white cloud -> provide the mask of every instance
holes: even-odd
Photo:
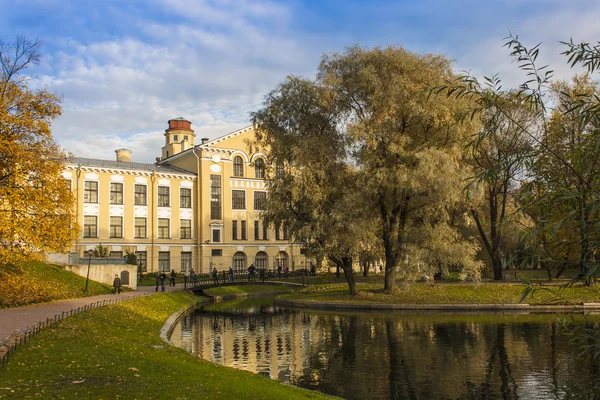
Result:
[[[151,41],[128,37],[85,44],[72,40],[63,40],[63,50],[50,57],[54,68],[41,68],[46,74],[36,79],[37,86],[46,86],[63,95],[64,114],[53,124],[54,136],[61,145],[76,155],[107,159],[114,158],[114,149],[124,147],[135,149],[133,157],[136,161],[153,162],[163,144],[162,133],[168,119],[182,116],[192,121],[199,137],[217,137],[249,124],[248,112],[258,108],[264,95],[293,71],[314,70],[318,54],[311,55],[294,39],[286,35],[283,27],[278,35],[262,26],[264,20],[276,17],[285,21],[287,12],[284,7],[268,2],[234,2],[202,2],[174,0],[163,4],[166,9],[182,17],[176,24],[137,20],[136,24],[151,36]]]
[[[337,50],[356,41],[383,46],[411,37],[411,42],[401,44],[421,52],[443,52],[456,59],[457,69],[470,69],[477,76],[499,73],[507,86],[515,86],[525,79],[502,46],[502,37],[509,33],[502,28],[509,25],[529,45],[544,40],[539,61],[551,64],[558,77],[568,77],[573,72],[566,65],[557,41],[566,39],[564,31],[577,40],[593,40],[600,37],[600,26],[596,22],[600,9],[600,4],[582,1],[548,3],[539,1],[541,11],[533,16],[519,16],[513,21],[490,21],[487,31],[481,31],[480,24],[437,27],[440,33],[438,42],[419,40],[431,28],[426,25],[388,24],[379,32],[367,32],[346,26],[338,32],[314,33],[295,24],[297,10],[277,2],[262,0],[154,0],[146,4],[162,14],[159,20],[123,12],[118,23],[126,23],[130,32],[93,41],[72,37],[43,38],[59,50],[44,56],[35,84],[64,95],[64,113],[52,126],[57,142],[76,155],[114,160],[114,149],[125,147],[132,149],[134,161],[153,162],[163,144],[163,133],[169,119],[181,116],[191,120],[198,138],[223,135],[249,124],[248,112],[258,109],[264,96],[288,75],[314,76],[322,52]],[[370,16],[396,12],[425,16],[442,13],[448,6],[446,2],[413,3],[405,7],[387,5],[382,9],[372,6]],[[523,0],[513,0],[510,5],[521,4]],[[483,6],[471,16],[476,19]]]

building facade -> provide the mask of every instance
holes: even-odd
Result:
[[[208,273],[214,269],[221,271],[231,266],[234,270],[245,270],[253,262],[257,268],[275,269],[279,266],[291,269],[307,267],[307,260],[296,244],[292,243],[285,228],[265,224],[261,217],[267,194],[265,176],[268,161],[262,152],[249,153],[248,144],[254,137],[254,127],[247,127],[213,140],[202,139],[200,144],[195,144],[196,136],[190,121],[179,118],[168,121],[162,153],[156,164],[131,163],[131,151],[124,149],[116,150],[117,161],[75,158],[68,164],[63,176],[70,181],[76,196],[76,216],[81,232],[70,252],[81,257],[99,244],[108,247],[111,257],[120,258],[128,252],[135,252],[142,261],[143,269],[148,272],[167,271]]]

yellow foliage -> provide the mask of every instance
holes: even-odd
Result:
[[[4,250],[0,255],[0,265],[7,265],[19,257],[10,253],[18,253],[24,256],[46,251],[65,251],[76,236],[76,227],[73,223],[73,196],[70,189],[61,175],[67,154],[53,141],[49,123],[61,113],[59,98],[45,90],[30,91],[24,80],[1,74],[0,79],[0,247]]]

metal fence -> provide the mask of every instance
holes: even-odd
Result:
[[[252,272],[240,271],[233,271],[231,274],[227,269],[217,273],[216,277],[212,274],[198,274],[188,278],[187,284],[191,286],[215,284],[219,284],[239,282],[254,282],[258,283],[279,282],[288,282],[308,285],[308,272],[304,270],[291,271],[287,273],[269,270],[261,270],[263,269]]]
[[[5,351],[0,357],[0,369],[4,368],[20,346],[24,345],[42,330],[49,327],[62,320],[68,317],[96,308],[146,296],[152,293],[141,293],[125,298],[118,298],[100,301],[75,309],[57,314],[52,317],[38,323],[24,333],[14,338]]]

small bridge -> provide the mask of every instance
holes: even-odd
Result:
[[[260,285],[262,284],[284,286],[294,286],[299,287],[308,286],[308,274],[303,270],[290,272],[286,274],[284,272],[260,270],[253,273],[249,273],[241,271],[235,271],[231,274],[227,271],[221,271],[216,276],[209,274],[196,275],[195,277],[188,277],[186,284],[187,289],[195,293],[214,287],[234,286],[243,285]]]

